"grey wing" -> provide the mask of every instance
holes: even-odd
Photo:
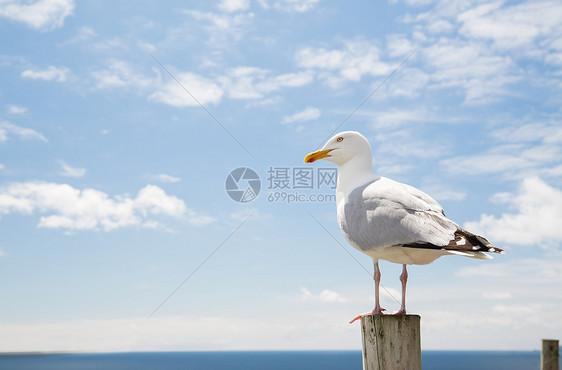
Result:
[[[410,210],[423,212],[430,211],[442,214],[444,214],[442,206],[427,194],[420,190],[412,186],[405,184],[383,177],[366,187],[363,195],[366,201],[370,198],[382,198],[397,203],[402,207]]]
[[[410,244],[431,244],[437,246],[447,246],[450,241],[455,239],[455,233],[459,227],[453,222],[444,216],[442,207],[429,196],[415,188],[384,178],[382,178],[371,183],[356,189],[350,194],[345,206],[345,217],[340,222],[342,230],[351,242],[363,250],[377,249],[390,246]]]

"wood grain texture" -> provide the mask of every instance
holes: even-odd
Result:
[[[369,315],[361,318],[362,335],[363,343],[363,370],[402,370],[406,369],[413,370],[421,370],[421,342],[420,323],[421,317],[418,315]]]
[[[559,341],[551,339],[542,339],[541,360],[541,370],[559,370]]]

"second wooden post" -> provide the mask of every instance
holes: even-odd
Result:
[[[541,360],[541,365],[540,370],[559,370],[559,341],[552,339],[542,339]]]

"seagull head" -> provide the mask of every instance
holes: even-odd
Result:
[[[322,159],[329,161],[339,166],[344,165],[350,161],[353,160],[367,161],[367,163],[372,163],[372,153],[370,145],[367,139],[361,134],[355,131],[345,131],[335,135],[327,141],[323,148],[315,152],[308,154],[304,159],[304,163],[311,163],[317,160]]]

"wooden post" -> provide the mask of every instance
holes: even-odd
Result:
[[[542,339],[541,362],[541,370],[559,370],[559,341],[551,339]]]
[[[418,315],[369,315],[361,318],[361,322],[363,345],[363,370],[402,370],[406,369],[417,370],[421,370],[421,344],[420,323],[421,317]]]

